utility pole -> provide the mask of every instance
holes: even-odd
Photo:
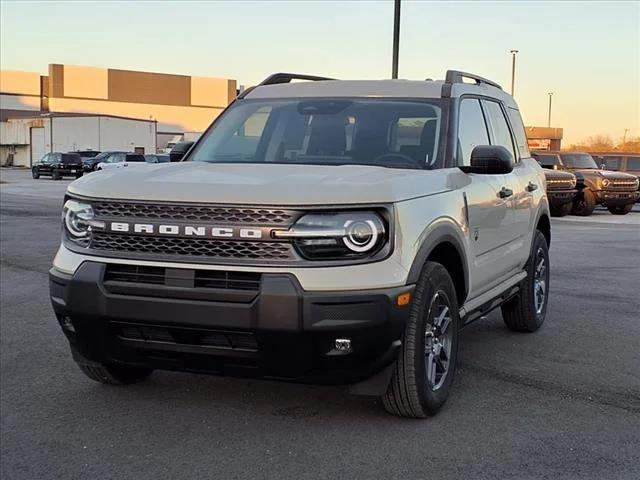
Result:
[[[400,6],[401,0],[395,0],[394,11],[394,19],[393,42],[393,48],[392,71],[392,79],[397,79],[398,77],[399,46],[400,20]]]
[[[622,146],[623,146],[623,148],[626,143],[626,139],[627,133],[629,130],[630,129],[626,128],[625,127],[624,132]]]
[[[516,54],[520,51],[513,49],[509,51],[512,55],[512,70],[511,89],[511,93],[512,97],[514,95],[515,77],[516,57]]]
[[[552,126],[551,125],[551,116],[552,98],[554,92],[548,92],[549,97],[548,112],[548,127]]]

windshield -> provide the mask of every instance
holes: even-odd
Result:
[[[535,158],[541,166],[546,167],[553,167],[556,163],[556,159],[555,155],[545,155],[537,154],[536,153]]]
[[[126,157],[126,161],[129,162],[145,162],[145,157],[141,154],[127,154]]]
[[[589,169],[597,169],[598,167],[595,162],[591,155],[587,154],[562,154],[562,158],[563,162],[566,166],[570,168]]]
[[[244,101],[229,109],[197,146],[189,160],[218,163],[282,163],[332,165],[355,164],[402,168],[424,168],[432,166],[437,162],[441,144],[442,109],[438,100],[426,102],[412,101],[315,99],[311,100],[286,100]]]

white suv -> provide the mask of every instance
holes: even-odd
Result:
[[[53,307],[79,366],[91,379],[108,384],[127,384],[144,380],[155,368],[303,382],[352,384],[354,392],[380,395],[388,412],[407,417],[423,417],[435,413],[446,400],[455,372],[459,329],[500,306],[507,328],[532,333],[544,322],[548,297],[550,224],[543,172],[528,150],[520,114],[514,99],[493,82],[471,74],[448,70],[445,81],[341,81],[303,75],[276,74],[237,98],[180,161],[84,177],[69,185],[64,210],[63,239],[49,276]]]

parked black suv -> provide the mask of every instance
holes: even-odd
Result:
[[[37,180],[41,175],[51,176],[53,180],[59,180],[66,176],[71,176],[78,178],[82,176],[83,172],[83,164],[80,155],[76,153],[69,153],[53,152],[47,154],[39,161],[32,166],[32,177]]]

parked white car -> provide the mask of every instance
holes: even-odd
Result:
[[[105,159],[96,166],[96,170],[105,170],[119,168],[145,166],[149,164],[145,161],[145,156],[141,154],[120,152],[114,152],[106,157]]]

